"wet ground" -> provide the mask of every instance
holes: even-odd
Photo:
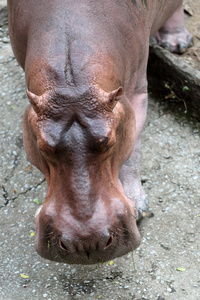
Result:
[[[199,124],[194,120],[188,119],[180,112],[184,111],[184,102],[175,106],[169,105],[155,99],[150,94],[148,116],[143,134],[141,166],[142,180],[150,201],[150,215],[139,225],[142,238],[141,246],[134,252],[135,273],[133,259],[131,254],[100,265],[88,266],[72,266],[50,262],[39,257],[34,248],[34,213],[38,206],[33,200],[37,198],[42,201],[45,196],[46,184],[40,172],[30,165],[26,157],[22,141],[22,119],[24,110],[27,104],[25,92],[24,75],[13,56],[7,36],[7,29],[4,25],[0,30],[0,124],[0,234],[0,299],[16,300],[29,299],[104,299],[169,300],[184,299],[193,300],[200,299],[200,140]]]

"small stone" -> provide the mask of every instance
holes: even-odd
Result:
[[[170,159],[171,157],[171,156],[167,154],[162,156],[166,159]]]
[[[46,294],[43,294],[44,299],[45,298],[49,295],[45,293]]]
[[[3,37],[2,41],[4,42],[2,43],[9,43],[9,39],[7,37]]]
[[[129,289],[130,288],[127,284],[126,286],[125,284],[124,289]]]

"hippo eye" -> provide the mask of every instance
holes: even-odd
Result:
[[[115,143],[115,140],[114,142],[110,139],[107,137],[101,137],[97,139],[92,140],[91,146],[92,150],[100,152],[105,152],[111,148]]]
[[[98,141],[99,145],[104,146],[108,144],[108,137],[101,137],[101,139],[100,137]]]
[[[108,141],[108,137],[103,137],[95,138],[93,137],[90,142],[90,146],[92,150],[98,151],[107,150],[108,146],[107,148]]]

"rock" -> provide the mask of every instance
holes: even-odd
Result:
[[[148,66],[148,74],[152,75],[160,80],[167,81],[169,85],[173,85],[173,89],[176,94],[185,101],[188,106],[193,108],[199,116],[200,112],[199,98],[200,92],[200,71],[191,67],[182,59],[162,48],[157,45],[151,45],[150,50]]]

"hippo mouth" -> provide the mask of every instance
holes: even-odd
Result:
[[[106,224],[102,227],[102,222],[95,225],[92,221],[85,225],[85,229],[83,229],[83,224],[74,224],[73,229],[65,230],[65,231],[61,229],[53,218],[44,221],[46,208],[45,203],[37,209],[35,218],[36,226],[35,246],[38,254],[44,258],[55,261],[71,264],[81,264],[86,265],[104,262],[126,254],[139,246],[140,242],[140,235],[136,223],[135,210],[131,209],[127,209],[125,218],[124,215],[118,216],[118,222],[112,226]],[[67,221],[69,227],[72,222]],[[62,225],[64,223],[60,220]]]

